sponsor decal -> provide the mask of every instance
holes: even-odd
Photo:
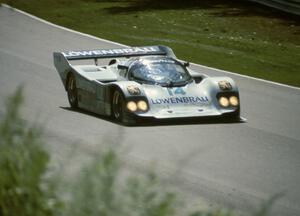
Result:
[[[231,90],[232,88],[232,86],[230,82],[226,81],[220,81],[219,83],[218,81],[219,88],[222,90]]]
[[[156,104],[188,104],[205,103],[209,102],[209,101],[208,97],[195,97],[189,96],[191,97],[187,97],[183,96],[185,97],[172,97],[160,99],[151,99],[151,103],[155,105]]]
[[[140,95],[141,93],[140,89],[136,86],[132,85],[131,86],[127,86],[127,89],[130,95]]]
[[[130,48],[112,49],[103,49],[99,50],[81,51],[74,51],[62,52],[65,57],[73,57],[84,56],[88,57],[97,56],[116,55],[121,54],[139,54],[139,53],[143,54],[148,53],[158,52],[160,51],[158,47],[152,46],[148,47],[136,47]]]

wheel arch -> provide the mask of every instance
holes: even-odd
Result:
[[[69,102],[71,107],[74,108],[78,108],[78,95],[77,91],[76,78],[74,74],[70,71],[69,73],[68,71],[66,82],[65,88],[67,92]],[[73,85],[74,89],[68,89],[70,88],[69,84],[70,86],[70,80],[73,80]],[[72,79],[71,78],[72,76]]]
[[[111,103],[112,98],[113,100],[113,95],[115,91],[118,91],[122,93],[125,98],[125,95],[122,89],[119,85],[113,84],[109,86],[108,91],[108,99]]]
[[[66,77],[65,85],[64,85],[66,92],[67,90],[70,78],[72,75],[75,77],[74,73],[71,71],[69,71],[65,74],[67,74]],[[75,79],[76,81],[76,78]]]

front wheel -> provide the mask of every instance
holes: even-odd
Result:
[[[112,116],[117,120],[120,122],[123,122],[124,118],[125,101],[124,98],[123,94],[118,90],[117,90],[113,93],[112,104]]]
[[[71,73],[68,77],[67,86],[67,90],[68,98],[71,108],[78,108],[78,97],[76,84],[76,80],[74,75],[72,74]]]

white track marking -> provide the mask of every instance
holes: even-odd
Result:
[[[213,70],[215,71],[229,74],[241,77],[251,79],[258,81],[264,82],[280,86],[285,87],[291,88],[293,89],[300,90],[300,88],[299,87],[291,86],[289,85],[276,82],[263,79],[259,78],[257,78],[246,75],[236,73],[223,70],[215,68],[202,65],[193,63],[191,63],[192,65],[199,66],[204,68]]]
[[[241,116],[240,119],[241,122],[246,123],[247,121],[247,119],[246,118]]]
[[[129,46],[119,43],[104,39],[84,33],[60,26],[45,20],[33,15],[23,11],[2,3],[1,6],[11,9],[17,12],[39,21],[45,24],[67,31],[97,40],[102,42],[106,42],[112,44],[119,45],[117,46],[129,47]],[[290,89],[300,90],[300,88],[284,84],[271,81],[259,78],[252,77],[247,75],[244,75],[219,69],[202,65],[194,63],[190,64],[208,69],[210,69],[219,72],[230,74],[237,76],[263,82],[283,87],[292,88]]]

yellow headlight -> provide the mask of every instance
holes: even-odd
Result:
[[[137,104],[135,102],[131,101],[127,103],[127,109],[132,112],[135,112],[137,109]]]
[[[235,96],[231,96],[229,99],[230,104],[233,106],[238,106],[239,105],[239,101],[237,97]]]
[[[229,105],[229,100],[225,97],[220,97],[219,100],[220,105],[224,107],[228,107]]]
[[[142,111],[147,111],[148,107],[147,103],[144,101],[139,101],[137,104],[138,109],[140,109]]]

